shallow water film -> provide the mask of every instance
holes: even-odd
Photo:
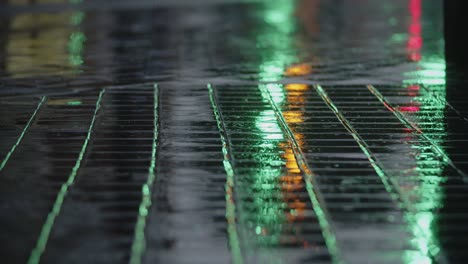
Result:
[[[0,255],[3,263],[235,263],[412,263],[468,263],[468,136],[468,103],[466,75],[446,53],[460,57],[464,50],[450,47],[444,32],[444,4],[442,0],[201,0],[197,1],[177,0],[0,0]]]

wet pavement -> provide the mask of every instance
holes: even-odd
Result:
[[[465,87],[464,74],[451,74],[444,53],[442,1],[400,0],[357,0],[193,1],[111,1],[13,0],[0,2],[0,255],[4,263],[357,263],[467,263],[468,180],[467,145],[468,114],[466,98],[452,95]]]

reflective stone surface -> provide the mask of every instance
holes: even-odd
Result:
[[[369,0],[181,1],[157,0],[117,1],[9,0],[0,3],[0,256],[8,263],[378,263],[464,263],[468,260],[467,245],[468,197],[466,133],[468,126],[467,98],[450,96],[465,88],[465,73],[452,71],[444,53],[442,1],[400,0],[373,1]]]

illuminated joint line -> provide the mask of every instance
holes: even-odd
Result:
[[[154,105],[153,109],[154,117],[153,121],[154,125],[153,133],[152,150],[151,161],[148,170],[148,175],[146,183],[143,184],[142,189],[142,198],[139,207],[139,212],[137,221],[135,227],[134,238],[132,243],[130,261],[131,264],[138,264],[142,263],[142,259],[146,248],[145,229],[147,221],[149,210],[152,204],[151,197],[152,199],[152,190],[156,176],[155,172],[156,168],[156,159],[159,131],[159,92],[158,85],[154,84]]]
[[[375,160],[369,146],[367,144],[351,124],[343,115],[329,97],[325,90],[319,85],[313,85],[314,88],[322,99],[335,115],[346,130],[350,133],[361,149],[378,175],[386,190],[390,195],[399,205],[401,209],[410,213],[408,216],[408,220],[412,225],[417,227],[420,234],[425,234],[425,232],[417,222],[415,216],[418,212],[418,211],[407,198],[403,190],[401,190],[396,182],[386,174],[377,160]],[[437,256],[431,254],[431,257],[438,260],[438,263],[446,263],[444,256],[441,251]],[[432,242],[430,246],[439,247]]]
[[[236,210],[234,192],[234,173],[232,161],[232,157],[229,137],[228,137],[221,112],[216,99],[215,91],[210,83],[207,87],[212,108],[214,113],[222,144],[223,160],[223,164],[227,175],[225,187],[226,195],[226,217],[228,224],[228,229],[229,245],[232,257],[233,264],[243,264],[243,258],[240,245],[236,221]]]
[[[11,148],[10,150],[5,157],[0,165],[0,172],[2,171],[11,157],[14,152],[21,142],[31,125],[34,121],[40,109],[46,100],[46,96],[43,96],[40,100],[36,108],[32,114],[21,133],[17,140]]]
[[[106,89],[102,89],[99,94],[96,104],[95,110],[90,124],[88,129],[86,138],[83,144],[77,160],[71,172],[68,177],[67,181],[63,183],[53,205],[51,210],[48,215],[45,222],[42,227],[35,247],[32,251],[30,256],[27,262],[29,264],[36,264],[40,262],[40,259],[45,249],[52,229],[54,224],[55,220],[59,214],[65,198],[67,194],[69,188],[73,185],[78,172],[85,155],[88,145],[90,141],[96,118],[101,106],[101,102]]]
[[[330,215],[326,208],[323,196],[317,187],[318,185],[315,179],[315,175],[310,168],[294,134],[289,127],[281,111],[276,104],[267,87],[259,87],[261,92],[268,100],[283,131],[286,135],[290,144],[298,166],[302,172],[305,178],[306,188],[313,207],[313,209],[317,216],[326,245],[332,258],[333,263],[338,264],[343,263],[337,242],[334,228],[332,224]]]
[[[400,122],[404,124],[407,128],[417,132],[418,135],[431,144],[431,145],[438,155],[443,158],[443,161],[450,165],[454,169],[455,169],[460,176],[461,176],[463,181],[468,181],[468,176],[464,172],[457,168],[453,162],[441,147],[434,140],[429,137],[413,122],[407,119],[407,117],[400,111],[391,105],[377,89],[372,85],[367,85],[368,90],[390,111],[398,118]]]

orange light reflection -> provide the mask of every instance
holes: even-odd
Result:
[[[288,196],[284,196],[290,210],[286,215],[289,222],[302,221],[305,216],[306,203],[301,201],[296,192],[304,188],[304,184],[300,169],[295,156],[291,147],[285,144],[286,145],[281,146],[285,151],[284,156],[286,163],[287,175],[281,178],[283,190],[288,193]],[[287,84],[285,88],[287,95],[287,104],[293,106],[292,110],[284,111],[283,113],[285,120],[288,125],[303,123],[304,121],[304,112],[303,110],[305,105],[304,94],[309,88],[309,86],[305,84]],[[301,75],[310,73],[311,69],[309,65],[305,64],[301,64],[288,68],[286,75]],[[300,133],[293,132],[300,148],[303,144],[303,137]]]
[[[304,63],[299,64],[293,65],[286,69],[285,75],[288,76],[298,76],[307,75],[311,73],[312,71],[312,66],[308,64]]]

